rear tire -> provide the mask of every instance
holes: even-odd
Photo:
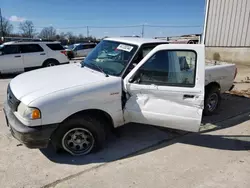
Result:
[[[59,64],[56,60],[50,59],[52,60],[46,60],[44,64],[43,63],[43,67],[48,67],[55,66]]]
[[[51,140],[52,140],[54,147],[58,149],[62,149],[74,156],[85,155],[98,150],[103,147],[104,142],[105,144],[106,136],[104,125],[100,121],[88,115],[84,115],[80,116],[77,116],[64,122],[60,126],[52,136]]]
[[[209,115],[213,115],[218,109],[218,108],[220,105],[221,101],[220,88],[216,86],[213,86],[205,90],[205,94],[204,111],[204,115],[209,116]]]

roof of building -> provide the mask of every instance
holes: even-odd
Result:
[[[140,46],[143,44],[148,43],[168,43],[168,41],[159,39],[148,38],[144,38],[130,37],[118,37],[116,38],[105,38],[104,40],[118,41],[120,42],[132,44]]]

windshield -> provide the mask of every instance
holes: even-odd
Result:
[[[0,51],[2,51],[2,50],[4,46],[5,45],[0,45]]]
[[[98,71],[101,71],[109,75],[118,76],[121,74],[135,53],[138,47],[135,45],[127,44],[119,42],[113,41],[103,40],[97,45],[87,57],[83,60],[82,65],[89,67]]]

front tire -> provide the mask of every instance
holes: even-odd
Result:
[[[104,125],[100,122],[92,117],[87,115],[82,115],[84,116],[73,117],[75,118],[70,119],[63,123],[61,125],[59,128],[52,137],[52,141],[55,148],[59,148],[64,150],[72,155],[77,156],[82,155],[86,155],[101,148],[102,148],[106,138],[106,134],[104,129]]]
[[[205,98],[204,111],[204,115],[208,116],[211,115],[212,115],[217,111],[221,101],[220,89],[218,87],[214,86],[215,87],[212,87],[208,89],[206,89],[205,94]]]

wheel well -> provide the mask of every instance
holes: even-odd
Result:
[[[114,129],[114,125],[112,117],[106,112],[102,110],[96,109],[87,109],[89,110],[85,110],[77,112],[73,114],[66,118],[63,122],[70,120],[71,118],[75,118],[76,116],[80,117],[78,116],[85,115],[89,115],[98,119],[102,121],[103,123],[104,121],[105,129],[106,130],[112,130]]]
[[[48,59],[47,59],[43,62],[43,66],[45,66],[45,65],[48,61],[52,61],[56,62],[57,66],[59,63],[56,59],[50,58]]]
[[[220,91],[220,84],[216,82],[213,82],[209,83],[209,84],[205,86],[205,91],[207,92],[213,88],[218,88]]]

